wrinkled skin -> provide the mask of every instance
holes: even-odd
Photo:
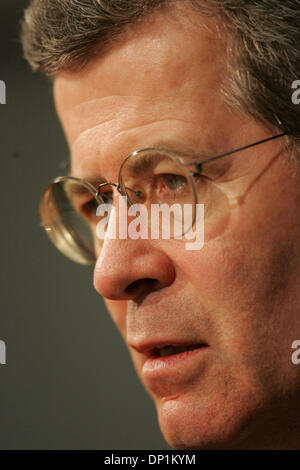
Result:
[[[94,286],[105,299],[108,310],[127,344],[137,372],[156,405],[161,430],[172,447],[186,449],[237,448],[300,448],[300,367],[291,362],[291,343],[300,337],[300,188],[299,179],[285,152],[282,138],[225,158],[212,169],[207,183],[218,195],[213,217],[207,221],[207,238],[201,251],[187,251],[182,240],[106,240],[95,267]],[[163,143],[168,147],[180,146],[191,151],[213,155],[243,146],[278,133],[276,129],[267,129],[244,112],[226,106],[220,89],[225,75],[225,39],[220,40],[215,33],[213,19],[207,20],[182,6],[170,14],[159,12],[138,27],[131,28],[106,53],[94,58],[85,69],[76,72],[60,71],[55,78],[54,89],[56,106],[71,150],[72,174],[89,180],[99,176],[105,181],[117,181],[119,168],[126,155],[134,150]],[[144,368],[149,344],[180,344],[205,343],[203,351],[166,373],[153,374]]]

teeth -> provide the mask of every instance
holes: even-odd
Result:
[[[167,356],[184,352],[190,350],[192,350],[199,347],[199,345],[190,345],[188,346],[166,346],[160,349],[159,352],[161,357]]]

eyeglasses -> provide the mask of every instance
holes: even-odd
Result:
[[[99,206],[112,204],[114,200],[114,187],[121,196],[126,196],[128,207],[138,204],[143,204],[148,210],[154,205],[179,208],[192,207],[189,227],[184,226],[181,230],[183,236],[195,224],[198,203],[204,204],[206,210],[205,217],[206,224],[205,229],[206,239],[213,236],[218,218],[227,216],[229,212],[228,201],[216,185],[210,184],[209,179],[203,176],[203,169],[206,164],[235,153],[240,152],[286,135],[282,133],[239,148],[201,161],[190,161],[192,157],[183,157],[165,149],[152,147],[139,150],[132,153],[124,159],[119,172],[118,183],[107,182],[100,184],[97,188],[85,180],[70,176],[63,176],[55,178],[46,188],[41,196],[39,208],[41,224],[50,239],[59,251],[72,260],[81,264],[93,264],[99,255],[104,240],[97,237],[97,224],[104,218],[97,210]],[[176,238],[175,232],[171,232],[170,238]],[[214,210],[218,205],[219,211]]]

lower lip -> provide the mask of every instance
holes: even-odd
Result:
[[[202,361],[204,355],[208,349],[207,345],[202,346],[192,350],[185,351],[181,353],[175,354],[168,356],[154,356],[146,360],[143,366],[142,371],[145,376],[150,378],[150,376],[164,376],[172,374],[176,374],[179,368],[181,372],[180,375],[182,375],[184,366],[184,375],[191,373],[195,366],[196,368],[201,360]]]

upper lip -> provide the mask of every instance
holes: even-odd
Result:
[[[136,343],[132,342],[127,344],[136,351],[149,357],[153,356],[160,349],[167,346],[179,346],[204,345],[208,344],[201,340],[193,341],[184,340],[186,341],[170,340],[144,342]]]

